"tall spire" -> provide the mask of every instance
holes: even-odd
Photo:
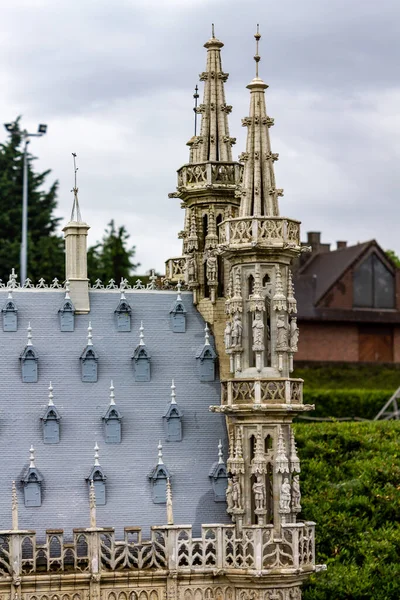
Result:
[[[256,53],[254,58],[256,65],[256,76],[247,87],[250,91],[250,116],[242,119],[242,125],[248,127],[246,150],[241,156],[245,164],[244,168],[243,181],[241,188],[241,197],[240,216],[279,216],[278,197],[283,195],[283,191],[276,188],[273,162],[278,159],[278,154],[272,153],[269,135],[269,127],[273,125],[273,119],[267,117],[265,101],[265,91],[269,86],[259,77],[258,68],[260,59],[259,50],[259,41],[261,37],[257,24],[257,32],[254,36],[256,40]]]
[[[203,104],[198,105],[197,112],[201,114],[201,122],[200,135],[195,138],[193,151],[190,162],[223,161],[232,161],[232,151],[231,146],[235,143],[235,139],[229,136],[228,115],[231,111],[232,107],[226,104],[224,84],[229,75],[222,71],[221,55],[220,51],[224,44],[214,36],[214,25],[212,25],[212,37],[203,45],[207,50],[207,57],[206,70],[200,74],[200,81],[204,82]]]

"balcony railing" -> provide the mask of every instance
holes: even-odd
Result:
[[[300,223],[299,221],[278,217],[246,217],[226,220],[219,225],[219,243],[229,247],[242,248],[258,246],[273,247],[291,247],[296,248],[300,247]]]
[[[231,188],[240,184],[242,175],[243,167],[240,163],[224,162],[209,162],[204,163],[185,165],[178,170],[178,190],[184,189],[191,189],[202,188],[212,186],[224,188],[227,187]]]
[[[274,405],[278,404],[295,405],[302,405],[303,401],[303,379],[284,378],[274,379],[233,379],[222,381],[221,405],[227,407],[237,405]]]

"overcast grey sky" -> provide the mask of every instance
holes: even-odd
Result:
[[[273,150],[281,155],[276,167],[277,185],[286,191],[280,200],[281,214],[302,220],[303,238],[308,230],[321,230],[324,242],[347,240],[351,243],[374,238],[385,248],[393,248],[400,254],[399,184],[400,128],[399,34],[400,0],[164,0],[14,0],[1,6],[0,111],[4,123],[22,113],[24,126],[33,131],[39,122],[48,123],[48,135],[32,141],[31,150],[38,158],[38,169],[52,168],[52,177],[60,182],[58,214],[67,220],[72,204],[73,169],[71,151],[78,154],[79,195],[83,217],[91,227],[89,243],[95,243],[112,217],[129,231],[143,272],[151,267],[163,270],[164,259],[182,252],[177,233],[183,226],[183,213],[178,200],[167,198],[176,185],[176,171],[188,158],[187,141],[193,133],[192,91],[205,67],[206,51],[203,47],[214,21],[216,34],[226,46],[222,49],[223,69],[231,74],[226,85],[227,103],[234,105],[230,120],[231,135],[237,137],[234,156],[244,150],[245,141],[240,119],[248,114],[249,94],[245,87],[254,75],[254,34],[257,21],[262,34],[260,74],[270,87],[267,92],[267,111],[276,121],[271,133]]]

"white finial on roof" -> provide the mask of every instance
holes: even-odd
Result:
[[[223,457],[222,446],[222,442],[220,438],[218,446],[218,464],[224,464]]]
[[[28,336],[27,346],[32,346],[32,329],[29,321],[28,325],[28,329],[27,327],[28,332]]]
[[[54,405],[53,400],[53,389],[51,381],[50,380],[48,391],[49,389],[49,396],[48,394],[49,399],[48,406],[52,406]]]
[[[29,451],[30,453],[30,463],[29,468],[35,468],[35,463],[34,448],[32,444]]]
[[[110,389],[110,405],[115,405],[115,401],[114,390],[113,380],[111,380]]]
[[[12,481],[12,529],[15,531],[19,529],[18,524],[18,502],[16,488],[15,481]]]
[[[141,325],[139,329],[140,333],[139,338],[139,345],[141,346],[145,345],[144,338],[144,333],[143,321],[141,321]]]
[[[100,466],[99,459],[99,447],[96,441],[95,444],[94,450],[95,452],[94,457],[95,461],[94,462],[94,466]]]
[[[176,287],[177,289],[177,301],[181,301],[182,300],[181,295],[181,284],[180,280],[179,280]]]
[[[65,285],[65,300],[69,300],[70,298],[70,284],[69,280],[66,280]]]
[[[209,338],[209,328],[207,323],[206,321],[205,330],[204,328],[205,334],[205,345],[210,345]]]
[[[87,346],[91,346],[93,345],[92,338],[92,330],[91,321],[89,321],[88,330],[88,335]]]
[[[13,299],[12,293],[11,289],[9,289],[8,294],[8,299],[11,300]]]
[[[121,293],[120,300],[126,300],[126,298],[124,292],[124,287],[121,287]]]
[[[158,447],[158,464],[164,464],[163,461],[162,447],[161,440],[159,440]]]
[[[174,379],[172,379],[171,392],[171,404],[176,404],[176,401],[175,396],[176,398],[175,390],[176,388],[174,384]]]

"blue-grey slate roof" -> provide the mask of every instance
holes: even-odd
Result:
[[[224,417],[208,412],[209,405],[220,403],[220,382],[201,383],[195,356],[204,341],[204,321],[193,305],[191,293],[183,293],[187,314],[186,333],[172,333],[170,324],[171,292],[126,291],[126,297],[132,308],[132,332],[117,332],[114,311],[120,299],[117,291],[90,291],[91,312],[87,315],[76,315],[74,332],[60,332],[58,311],[64,297],[64,291],[28,289],[13,292],[18,309],[18,332],[0,332],[0,380],[2,384],[0,419],[0,455],[3,463],[0,472],[0,529],[11,528],[11,481],[17,481],[20,528],[35,529],[42,540],[46,528],[64,528],[66,537],[71,538],[73,528],[89,526],[88,476],[94,464],[94,447],[96,440],[100,447],[100,463],[107,478],[107,504],[97,508],[98,526],[113,526],[120,537],[124,526],[141,526],[146,536],[151,525],[166,524],[166,505],[153,504],[149,474],[156,465],[158,439],[162,440],[164,461],[171,475],[175,524],[192,524],[197,534],[201,523],[229,522],[225,504],[215,503],[209,476],[210,469],[218,455],[218,439],[223,439],[225,459],[227,447]],[[41,507],[29,508],[24,507],[21,479],[29,464],[29,448],[32,443],[35,449],[36,466],[43,476]],[[183,438],[181,442],[165,442],[163,419],[169,402],[172,377],[175,381],[177,401],[183,412]],[[110,379],[114,381],[116,405],[123,415],[121,444],[105,444],[102,418],[109,404]],[[53,385],[54,402],[62,418],[60,443],[55,445],[44,444],[41,420],[48,402],[48,388],[50,379]],[[33,343],[39,357],[39,379],[37,383],[22,383],[19,357],[26,344],[28,321],[32,326]],[[145,344],[151,355],[151,382],[134,382],[131,356],[138,343],[140,321],[144,324]],[[87,328],[90,319],[92,325],[93,345],[99,357],[97,383],[82,383],[80,357],[87,343]],[[0,307],[6,301],[7,290],[0,290]]]

